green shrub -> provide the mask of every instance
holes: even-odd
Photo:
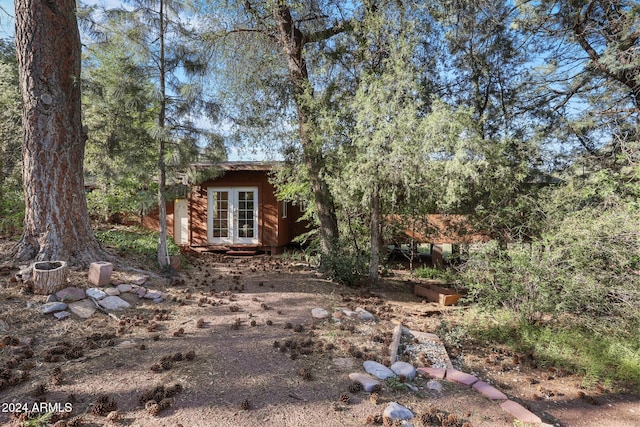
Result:
[[[440,280],[447,281],[452,281],[456,279],[457,275],[454,270],[448,269],[442,269],[430,267],[421,267],[414,270],[414,275],[420,278]]]
[[[364,254],[358,254],[352,251],[348,251],[343,249],[337,249],[331,254],[322,254],[320,257],[320,266],[319,270],[326,275],[329,279],[348,286],[354,287],[360,285],[368,271],[368,257]]]
[[[13,234],[21,230],[23,226],[25,206],[22,190],[18,188],[10,191],[3,192],[0,198],[0,234]]]

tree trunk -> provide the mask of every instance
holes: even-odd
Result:
[[[293,88],[298,116],[298,121],[300,140],[303,152],[304,163],[309,173],[320,229],[321,248],[323,253],[327,254],[331,253],[338,240],[338,224],[332,195],[322,174],[325,166],[321,148],[311,139],[314,129],[313,112],[306,98],[314,97],[309,78],[304,52],[305,35],[296,27],[289,8],[284,2],[274,2],[273,13],[278,33],[278,40],[287,61],[289,76]]]
[[[68,270],[67,263],[63,261],[54,261],[50,262],[37,262],[33,264],[32,280],[33,284],[32,289],[34,294],[43,295],[51,294],[66,287],[67,285]]]
[[[171,266],[168,250],[167,235],[166,193],[166,167],[164,158],[165,156],[165,133],[164,133],[166,114],[166,89],[165,74],[166,70],[165,53],[165,34],[164,1],[160,0],[159,18],[160,62],[159,67],[161,99],[160,104],[160,110],[158,120],[158,126],[162,131],[158,143],[158,169],[159,175],[158,196],[159,218],[159,233],[157,259],[160,266],[170,268]]]
[[[379,196],[378,189],[376,186],[371,194],[370,211],[370,230],[371,250],[368,280],[373,284],[378,281],[378,271],[380,256],[380,240],[381,232],[380,200]]]
[[[23,236],[13,250],[14,257],[19,261],[34,260],[64,260],[71,264],[85,267],[97,259],[109,257],[96,240],[92,230],[86,202],[83,174],[84,151],[87,134],[82,129],[80,79],[81,55],[79,34],[76,19],[76,0],[59,0],[54,2],[42,0],[15,0],[16,42],[21,94],[23,102],[22,122],[23,126],[23,181],[25,200],[25,215]]]

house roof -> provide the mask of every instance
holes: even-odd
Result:
[[[267,171],[273,169],[282,162],[272,161],[228,161],[224,162],[201,162],[192,164],[192,167],[198,169],[215,168],[219,168],[225,171]]]

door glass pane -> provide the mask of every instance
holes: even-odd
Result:
[[[254,238],[255,234],[254,213],[254,191],[238,191],[238,236],[241,238]]]
[[[213,194],[213,205],[212,226],[213,238],[225,238],[229,237],[228,221],[229,207],[229,195],[227,191],[215,191]]]

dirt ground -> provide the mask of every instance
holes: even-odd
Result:
[[[394,401],[414,411],[413,425],[521,426],[497,405],[466,387],[443,381],[441,392],[429,390],[426,379],[418,378],[410,383],[415,392],[399,381],[385,383],[376,400],[367,392],[350,389],[349,372],[363,372],[362,361],[369,359],[386,362],[392,329],[399,322],[413,330],[435,333],[442,320],[455,324],[460,308],[445,309],[414,297],[407,275],[399,271],[373,289],[353,290],[325,280],[306,266],[276,257],[263,256],[232,258],[210,253],[188,254],[186,267],[176,276],[166,277],[142,270],[113,272],[113,282],[127,283],[148,274],[145,286],[167,293],[167,301],[157,304],[145,299],[114,317],[98,312],[86,321],[75,317],[60,321],[39,312],[44,296],[32,295],[10,279],[20,270],[9,258],[10,242],[0,243],[0,421],[2,425],[27,425],[18,410],[45,402],[39,415],[43,425],[124,426],[374,426],[387,403]],[[535,368],[530,357],[495,348],[469,344],[449,355],[464,370],[490,382],[550,424],[561,426],[640,426],[640,399],[635,395],[614,393],[601,387],[581,388],[582,379],[559,371]],[[377,322],[354,322],[312,321],[311,310],[317,307],[327,309],[363,307],[376,315]],[[71,273],[71,285],[90,288],[85,270]],[[422,423],[421,416],[436,410],[449,424]],[[428,365],[430,361],[418,356],[412,362],[416,367]],[[46,420],[47,409],[58,410]]]

